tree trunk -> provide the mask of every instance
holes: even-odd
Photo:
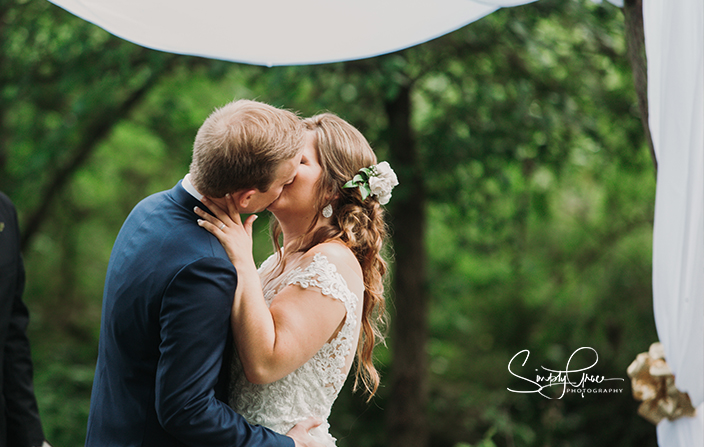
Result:
[[[649,120],[647,89],[647,62],[645,49],[644,30],[642,6],[642,0],[625,0],[623,8],[626,36],[627,52],[633,75],[634,85],[637,96],[640,115],[646,138],[655,168],[657,171],[657,160],[655,155],[653,143],[649,127]]]
[[[428,308],[428,293],[426,285],[426,255],[424,243],[425,225],[425,195],[418,151],[411,129],[411,86],[402,86],[396,97],[386,101],[385,107],[389,122],[389,138],[390,158],[403,189],[394,195],[391,211],[392,237],[395,254],[394,297],[395,315],[392,321],[392,363],[390,385],[391,392],[387,413],[387,433],[390,447],[425,447],[428,443],[428,430],[426,416],[427,392],[427,356],[426,351]]]

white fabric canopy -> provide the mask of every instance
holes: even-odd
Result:
[[[644,5],[644,20],[648,69],[649,122],[658,164],[653,251],[653,283],[654,311],[658,336],[664,347],[666,359],[673,371],[678,389],[688,393],[698,414],[693,418],[682,418],[672,422],[665,420],[658,425],[658,441],[661,446],[676,447],[704,446],[704,75],[704,2],[700,0],[645,0]]]
[[[266,66],[283,65],[315,64],[365,58],[406,48],[446,34],[486,15],[503,6],[515,6],[536,0],[299,0],[294,1],[266,0],[229,1],[219,0],[190,1],[158,0],[49,0],[55,4],[119,37],[143,46],[164,51]]]

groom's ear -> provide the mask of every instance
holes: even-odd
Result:
[[[250,190],[245,190],[234,193],[232,196],[239,210],[240,209],[246,209],[249,205],[253,197],[257,190],[255,189],[248,189]]]

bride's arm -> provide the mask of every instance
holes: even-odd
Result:
[[[336,332],[344,320],[346,313],[344,303],[334,298],[322,295],[318,288],[303,288],[297,285],[287,286],[276,296],[268,309],[262,296],[261,288],[256,270],[252,269],[244,273],[244,283],[238,284],[234,302],[232,324],[239,355],[243,365],[247,379],[253,383],[268,383],[279,379],[290,373],[308,361]]]
[[[346,310],[342,302],[332,297],[323,295],[318,288],[305,288],[295,285],[286,286],[273,300],[269,308],[266,304],[262,293],[261,282],[251,252],[251,229],[254,218],[250,217],[243,225],[238,214],[231,209],[229,216],[209,201],[208,206],[219,218],[215,218],[201,211],[197,213],[204,219],[198,223],[216,236],[224,246],[237,271],[238,284],[233,305],[232,325],[234,337],[247,379],[253,383],[268,383],[279,379],[292,372],[311,358],[337,332],[345,318]],[[355,263],[352,253],[341,247],[323,249],[331,261],[350,255]],[[356,289],[363,288],[362,281],[358,276],[356,284],[347,284]],[[350,259],[338,259],[345,264]],[[221,222],[227,225],[220,230]]]

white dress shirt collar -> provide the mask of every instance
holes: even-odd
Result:
[[[182,181],[182,187],[190,194],[199,201],[201,201],[203,197],[203,195],[198,192],[193,185],[190,179],[190,173],[188,173],[184,178]]]

